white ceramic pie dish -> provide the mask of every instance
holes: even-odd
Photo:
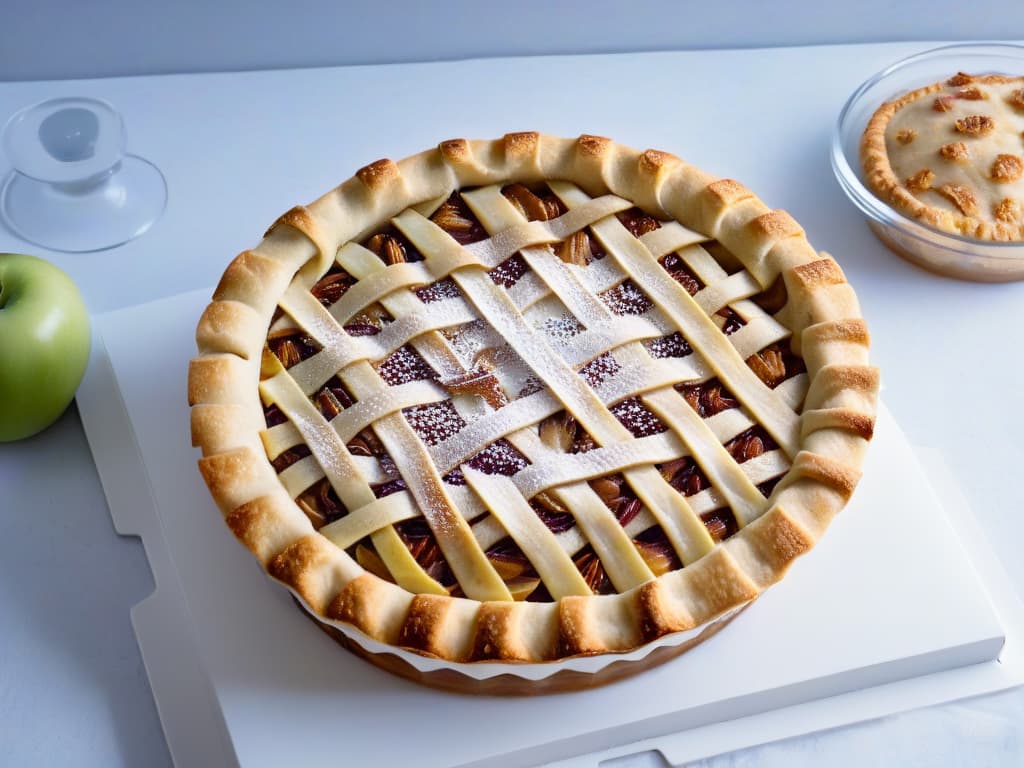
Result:
[[[876,196],[866,185],[859,155],[861,137],[871,116],[881,104],[913,89],[946,79],[959,72],[974,74],[1024,74],[1024,46],[1004,44],[959,44],[932,49],[898,61],[865,81],[853,94],[842,109],[832,134],[831,164],[839,184],[853,203],[865,216],[869,227],[886,246],[907,260],[931,271],[951,277],[984,282],[1003,282],[1024,279],[1024,243],[983,241],[938,230],[907,217]]]
[[[569,691],[582,687],[592,688],[626,678],[680,655],[723,629],[754,601],[747,602],[727,611],[722,615],[690,630],[667,635],[627,652],[577,656],[553,662],[460,662],[430,657],[375,640],[348,623],[323,619],[318,615],[300,595],[289,589],[293,597],[309,618],[330,636],[357,655],[370,659],[374,664],[392,673],[432,687],[461,692],[471,691],[478,694],[531,695]],[[587,679],[586,685],[581,686],[579,679]]]

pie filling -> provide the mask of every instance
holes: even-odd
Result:
[[[512,322],[488,292],[449,276],[431,283],[403,282],[403,290],[363,303],[344,298],[381,268],[367,265],[368,253],[392,270],[423,262],[432,235],[404,225],[401,217],[341,249],[333,266],[308,291],[356,343],[378,343],[385,353],[369,365],[394,395],[408,391],[410,404],[377,417],[369,371],[347,375],[346,356],[317,342],[315,320],[292,314],[294,302],[281,301],[268,332],[261,377],[266,385],[283,370],[303,372],[297,378],[311,409],[263,387],[267,454],[286,488],[316,528],[343,547],[366,570],[409,589],[472,597],[450,561],[452,529],[465,526],[512,600],[553,601],[567,594],[615,594],[693,561],[756,517],[793,461],[779,440],[722,381],[700,349],[717,328],[762,385],[798,413],[806,390],[806,367],[789,346],[789,331],[771,317],[787,300],[781,280],[764,292],[721,244],[649,216],[636,207],[620,210],[553,243],[523,249],[485,272],[532,330],[537,358],[575,372],[577,383],[543,369],[505,338]],[[457,192],[423,215],[460,247],[483,243],[511,225],[562,218],[580,203],[556,183],[528,187],[520,184]],[[663,307],[664,298],[647,293],[611,254],[625,235],[651,243],[666,225],[681,244],[656,259],[661,269],[692,298],[710,321],[692,338]],[[373,494],[345,485],[345,470],[306,443],[328,423]],[[396,445],[411,442],[434,462],[444,496],[424,499],[421,463],[393,457]],[[604,404],[611,419],[590,418],[588,403]],[[552,391],[552,382],[580,393],[566,402]],[[625,536],[636,556],[615,549]],[[378,522],[355,525],[355,511]],[[495,194],[509,203],[494,211]],[[569,280],[570,286],[553,288],[555,279]]]

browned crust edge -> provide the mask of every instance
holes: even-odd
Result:
[[[744,606],[727,615],[708,623],[695,637],[678,644],[655,648],[640,660],[615,660],[596,672],[587,672],[569,669],[559,670],[539,680],[533,680],[510,673],[503,673],[482,679],[469,676],[455,668],[422,670],[396,654],[371,652],[351,637],[307,610],[299,600],[295,601],[307,618],[320,629],[346,649],[388,673],[434,688],[456,693],[486,696],[537,696],[593,689],[626,679],[670,661],[713,637],[727,626],[750,605]]]
[[[378,641],[452,661],[553,662],[573,655],[630,651],[666,634],[701,627],[751,600],[783,576],[794,560],[812,547],[853,490],[874,420],[878,377],[867,361],[868,337],[854,292],[834,260],[812,249],[799,225],[784,211],[772,211],[739,182],[711,177],[666,152],[639,152],[601,137],[562,138],[521,132],[496,141],[451,140],[400,162],[378,161],[310,205],[293,209],[276,223],[259,246],[240,255],[225,273],[210,308],[196,331],[200,352],[190,368],[189,397],[193,410],[193,443],[203,449],[200,470],[233,533],[261,560],[270,574],[294,591],[323,620],[349,623]],[[782,276],[789,299],[777,316],[793,331],[793,345],[804,353],[810,383],[802,424],[804,449],[769,501],[767,512],[696,563],[618,595],[568,598],[556,603],[479,603],[461,598],[415,596],[366,572],[345,553],[318,534],[281,487],[258,445],[262,412],[257,392],[263,338],[251,328],[268,325],[278,297],[296,270],[326,271],[337,247],[406,208],[463,186],[539,178],[566,179],[594,194],[611,192],[722,241],[766,289]],[[240,415],[245,426],[223,431],[220,426]]]

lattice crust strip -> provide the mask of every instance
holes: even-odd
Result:
[[[537,661],[632,648],[666,633],[697,627],[756,597],[812,545],[852,493],[873,423],[878,377],[867,363],[868,336],[854,295],[834,260],[811,249],[797,223],[731,180],[714,180],[666,153],[634,151],[593,135],[573,140],[513,133],[495,142],[452,141],[397,164],[380,160],[311,205],[285,213],[257,247],[232,262],[196,330],[200,353],[190,367],[193,443],[204,448],[199,468],[235,534],[322,618],[356,626],[377,640],[455,661],[494,659]],[[788,346],[807,370],[782,377],[766,372]],[[509,572],[499,555],[510,547],[526,556],[526,564]],[[340,510],[314,526],[309,506]],[[436,545],[441,559],[428,566],[421,548]],[[294,346],[289,355],[271,354],[276,338]],[[653,560],[647,550],[658,540],[666,543]]]

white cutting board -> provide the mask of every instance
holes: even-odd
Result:
[[[816,549],[797,563],[786,577],[714,639],[658,669],[595,691],[528,698],[474,697],[433,691],[392,676],[346,653],[311,624],[226,529],[194,466],[199,453],[190,447],[185,385],[188,360],[194,353],[192,330],[210,291],[198,291],[94,317],[97,349],[77,400],[118,531],[141,534],[154,571],[156,590],[132,615],[172,754],[177,765],[224,764],[236,757],[245,766],[290,764],[301,753],[303,765],[530,765],[608,749],[623,755],[622,744],[696,728],[677,754],[688,759],[955,697],[1010,686],[1021,680],[1020,666],[996,663],[1012,621],[1000,618],[898,427],[883,408],[860,488]],[[835,695],[910,679],[919,684],[901,697],[888,685],[873,697]],[[772,712],[829,697],[798,721]],[[717,723],[749,717],[747,728],[721,728]],[[672,747],[671,738],[642,747]]]

